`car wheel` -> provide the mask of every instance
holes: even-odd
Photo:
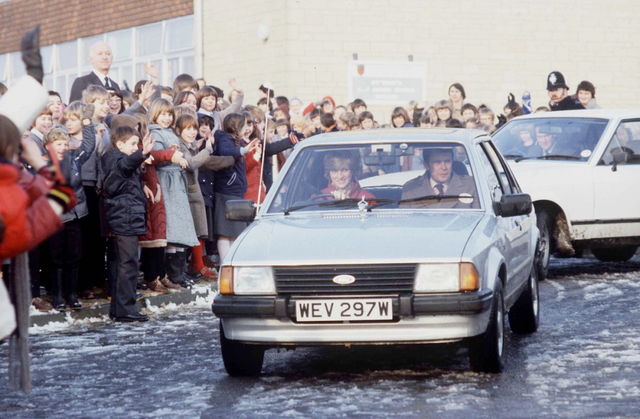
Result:
[[[220,339],[222,356],[225,368],[228,374],[232,376],[255,376],[261,373],[264,357],[264,347],[240,343],[227,339],[221,322],[220,327]]]
[[[539,254],[537,258],[537,276],[539,281],[543,281],[547,278],[551,253],[552,253],[552,237],[551,222],[548,213],[544,211],[536,212],[537,222],[537,226],[540,232],[539,249]]]
[[[618,246],[620,247],[602,248],[595,248],[591,249],[594,256],[599,260],[603,262],[625,262],[632,258],[635,254],[639,246]]]
[[[509,312],[509,322],[512,332],[519,334],[526,334],[536,332],[539,325],[539,295],[537,275],[537,270],[534,264],[531,270],[531,273],[526,288],[512,307]]]
[[[469,351],[470,363],[471,369],[477,372],[482,372],[499,373],[503,371],[504,367],[505,336],[504,319],[504,300],[501,281],[499,278],[496,285],[490,314],[490,318],[487,329],[482,335],[477,336],[472,339]]]

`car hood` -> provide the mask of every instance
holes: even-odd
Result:
[[[358,213],[335,212],[309,215],[294,215],[264,218],[253,223],[238,239],[233,252],[232,261],[233,265],[291,265],[348,263],[352,264],[365,263],[414,262],[438,259],[452,261],[459,261],[465,246],[475,228],[485,213],[472,211],[392,212],[376,212],[362,216]]]

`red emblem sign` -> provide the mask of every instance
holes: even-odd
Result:
[[[358,64],[357,69],[358,74],[361,76],[363,75],[364,71],[364,64]]]

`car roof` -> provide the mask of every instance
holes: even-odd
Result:
[[[519,116],[513,119],[514,120],[549,118],[598,118],[613,119],[640,118],[640,109],[591,109],[589,110],[573,110],[563,111],[543,112]]]
[[[479,137],[488,137],[487,133],[481,130],[450,128],[389,128],[387,129],[359,130],[334,132],[313,136],[302,141],[301,145],[305,147],[319,145],[352,144],[364,144],[390,142],[452,142],[461,143],[469,146],[473,144],[475,139]]]

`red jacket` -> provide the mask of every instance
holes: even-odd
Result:
[[[261,166],[262,158],[258,162],[252,153],[245,155],[245,164],[246,176],[248,187],[243,199],[250,200],[261,205],[264,200],[266,193],[266,188],[264,182],[261,178]],[[261,185],[260,199],[258,202],[258,196],[260,185]]]
[[[356,178],[353,183],[348,194],[348,198],[356,199],[360,199],[364,196],[365,200],[370,200],[375,199],[375,196],[371,193],[361,188]],[[328,187],[320,191],[324,194],[328,194],[336,190],[334,186],[330,183],[329,183]]]
[[[163,191],[161,189],[160,194],[160,201],[153,203],[147,199],[147,232],[145,236],[139,236],[139,241],[140,247],[154,248],[167,246],[166,235],[166,229],[167,225],[166,216],[166,210]],[[153,165],[144,165],[145,170],[142,172],[141,177],[146,185],[151,191],[155,197],[158,191],[159,181],[157,176],[155,164],[162,162],[170,162],[175,152],[174,150],[154,150],[150,152],[153,159]]]
[[[0,261],[17,255],[34,248],[62,227],[61,219],[53,210],[46,197],[49,187],[44,178],[30,173],[25,170],[20,170],[11,163],[0,162],[0,216],[4,225],[4,234],[0,234]]]

